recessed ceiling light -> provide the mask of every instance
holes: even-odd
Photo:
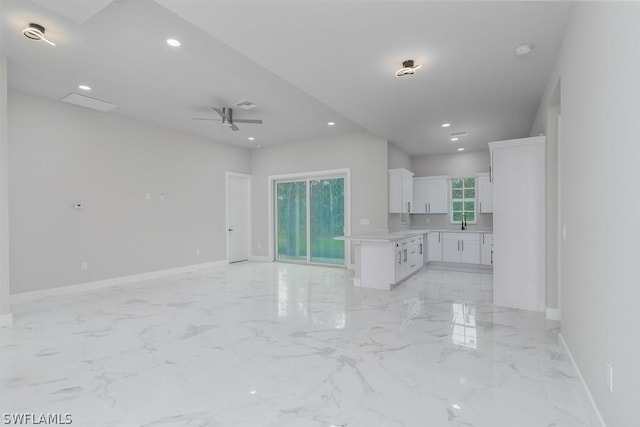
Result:
[[[56,44],[49,40],[44,36],[45,32],[45,28],[41,25],[34,23],[30,23],[28,27],[23,30],[23,35],[30,39],[40,41],[38,40],[42,40],[53,46]]]
[[[414,60],[410,59],[411,60],[405,60],[402,64],[402,68],[398,69],[395,74],[398,78],[399,77],[416,74],[415,73],[415,71],[421,67],[421,65],[416,65],[414,64]]]
[[[253,137],[248,137],[248,140],[253,141],[256,139]]]
[[[90,91],[92,88],[91,87],[87,85],[82,84],[78,86],[78,88],[84,91]]]
[[[532,51],[533,47],[533,44],[524,44],[517,47],[516,47],[515,51],[515,55],[519,56],[523,56],[528,54]]]
[[[262,145],[259,144],[257,145],[256,146],[257,149],[262,149]]]
[[[451,124],[449,123],[443,123],[441,126],[441,127],[446,128],[451,126]]]
[[[454,137],[452,138],[451,139],[452,142],[458,141],[459,138],[455,137]]]
[[[169,38],[171,39],[167,39],[167,41],[166,41],[168,45],[173,47],[177,47],[181,46],[181,42],[175,39]]]
[[[334,126],[335,124],[335,122],[328,122],[327,125],[330,126]]]
[[[462,148],[458,148],[457,151],[462,152],[460,151],[464,151],[464,148],[460,147]]]

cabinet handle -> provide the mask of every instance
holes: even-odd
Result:
[[[411,202],[407,202],[408,206],[408,208],[407,212],[411,212],[410,203]]]
[[[423,245],[421,242],[419,245],[419,254],[423,254]]]
[[[482,237],[482,243],[484,246],[485,242],[485,235],[483,232]]]
[[[408,253],[407,249],[404,249],[404,262],[407,262],[408,258]]]
[[[428,213],[427,203],[425,203],[425,213]]]
[[[490,261],[491,265],[493,265],[493,249],[491,252]]]
[[[482,213],[482,202],[479,202],[479,212]]]
[[[430,208],[430,203],[428,203],[429,209],[428,208],[429,212],[430,213],[431,213]]]
[[[400,264],[401,266],[402,262],[402,252],[400,251],[398,251],[398,264]]]
[[[457,250],[460,251],[460,240],[458,240],[457,243]]]
[[[461,241],[462,251],[464,251],[464,240]]]
[[[440,244],[441,240],[441,234],[439,231],[438,236],[438,241]]]

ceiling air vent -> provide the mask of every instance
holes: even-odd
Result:
[[[235,107],[246,110],[249,110],[256,107],[256,104],[250,101],[246,100],[242,100],[237,102],[234,104]]]
[[[117,105],[108,102],[85,96],[73,93],[72,93],[61,99],[61,101],[76,105],[83,107],[92,109],[103,112],[107,112],[117,107]]]
[[[450,133],[450,137],[454,138],[458,138],[466,136],[468,136],[468,132],[466,131],[462,131],[458,132],[454,132]]]

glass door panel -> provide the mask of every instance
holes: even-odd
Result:
[[[297,181],[295,182],[280,182],[276,183],[276,195],[277,201],[276,205],[277,221],[277,258],[284,260],[294,260],[307,261],[307,181]]]
[[[334,240],[335,237],[344,235],[345,194],[344,189],[344,178],[324,178],[309,180],[310,194],[309,204],[310,218],[310,262],[316,263],[345,265],[345,242],[340,240]]]

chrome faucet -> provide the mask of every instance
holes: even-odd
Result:
[[[462,215],[461,228],[463,230],[465,230],[467,226],[466,221],[466,215],[464,214]]]

